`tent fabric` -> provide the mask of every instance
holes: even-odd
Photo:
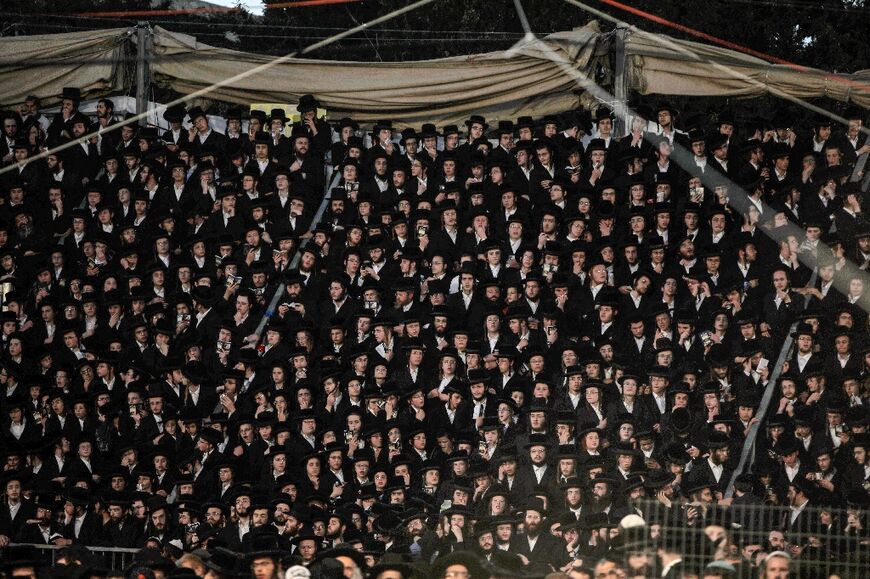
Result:
[[[126,53],[132,46],[128,41],[130,28],[112,29],[44,35],[1,37],[0,42],[0,105],[7,106],[22,103],[28,95],[36,95],[43,99],[45,104],[51,104],[57,101],[63,87],[72,85],[81,89],[84,98],[124,93],[129,81],[125,76],[125,64],[130,56]]]
[[[595,20],[582,27],[520,42],[509,50],[440,59],[397,63],[367,63],[296,58],[282,60],[263,72],[239,79],[247,71],[272,61],[274,57],[208,46],[192,36],[155,27],[152,34],[153,58],[150,63],[152,79],[185,95],[213,86],[204,98],[246,104],[253,102],[293,102],[307,92],[315,95],[332,117],[351,115],[362,123],[391,118],[397,128],[431,122],[441,125],[462,122],[472,113],[484,112],[491,118],[514,118],[521,113],[538,117],[571,109],[591,100],[580,88],[574,76],[593,78],[600,69],[610,70],[614,35],[601,32]],[[870,108],[870,69],[843,76],[814,69],[797,70],[723,48],[633,30],[625,40],[629,88],[644,94],[749,97],[767,93],[804,98],[828,97]],[[29,93],[42,97],[48,104],[55,103],[63,86],[81,86],[85,98],[130,93],[135,69],[135,35],[132,28],[0,38],[0,104],[10,106],[22,102]]]
[[[803,99],[827,97],[840,101],[851,101],[867,109],[870,105],[870,71],[860,71],[851,75],[839,75],[816,69],[769,63],[758,58],[724,48],[639,31],[629,34],[625,44],[631,87],[643,94],[676,94],[690,96],[724,96],[753,97],[768,93],[778,96],[786,95]]]
[[[566,66],[586,74],[597,58],[606,58],[607,53],[597,23],[592,22],[579,29],[550,35],[542,41],[521,42],[510,50],[476,55],[400,63],[367,63],[294,59],[279,63],[265,71],[216,88],[209,93],[210,98],[233,102],[293,102],[306,93],[314,94],[332,115],[352,114],[356,120],[364,122],[390,118],[398,128],[429,122],[440,124],[460,123],[473,113],[484,111],[494,118],[510,118],[522,114],[537,116],[575,108],[578,103],[575,81]],[[153,43],[158,56],[152,67],[154,78],[179,92],[188,94],[268,62],[271,58],[199,44],[193,37],[156,28]],[[193,60],[190,53],[200,55]]]

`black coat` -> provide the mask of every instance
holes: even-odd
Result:
[[[104,533],[106,541],[111,547],[126,548],[136,548],[141,544],[143,529],[141,524],[132,517],[127,517],[118,523],[110,522],[104,526]]]
[[[85,517],[78,534],[75,533],[75,519],[68,524],[63,526],[61,532],[66,539],[70,539],[75,544],[90,546],[102,544],[103,538],[103,527],[101,521],[99,521],[94,513],[89,511],[85,515]]]
[[[537,563],[551,566],[555,569],[560,568],[567,560],[567,553],[564,543],[554,536],[546,532],[541,532],[536,541],[534,548],[530,548],[527,536],[523,535],[515,535],[511,541],[510,552],[515,554],[524,556],[528,559],[530,563]]]
[[[4,535],[11,538],[17,537],[27,520],[35,517],[36,513],[36,507],[31,501],[21,499],[21,504],[14,519],[12,518],[8,503],[5,499],[0,504],[0,535]]]

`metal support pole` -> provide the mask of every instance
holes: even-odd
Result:
[[[614,134],[620,137],[624,136],[627,131],[627,124],[626,111],[628,84],[627,73],[628,69],[626,60],[625,43],[626,38],[629,32],[627,25],[619,24],[614,37],[614,95],[616,102],[614,109],[616,117],[616,123],[614,129]]]
[[[797,327],[799,321],[794,321],[790,327],[773,370],[770,375],[755,416],[758,420],[750,425],[749,431],[744,441],[739,462],[732,475],[724,494],[725,498],[732,498],[734,491],[734,486],[738,478],[743,472],[751,467],[754,461],[755,443],[760,430],[767,417],[779,377],[780,377],[785,363],[791,351],[794,340],[791,336]],[[819,270],[815,269],[806,287],[815,287]],[[811,296],[807,294],[804,298],[804,308],[809,304]]]
[[[147,107],[150,82],[149,56],[151,35],[149,26],[147,22],[141,21],[136,25],[137,41],[136,94],[136,113],[139,114],[145,111]],[[147,119],[142,119],[139,124],[147,124]]]

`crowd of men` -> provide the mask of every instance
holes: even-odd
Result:
[[[104,577],[117,574],[83,547],[138,549],[131,577],[302,577],[481,579],[488,577],[787,577],[853,577],[867,561],[870,493],[870,338],[868,331],[870,224],[862,168],[870,148],[860,108],[845,111],[846,127],[821,116],[802,129],[785,110],[768,118],[739,120],[726,109],[710,115],[682,115],[665,101],[637,106],[623,135],[607,107],[515,121],[471,115],[463,125],[396,129],[386,120],[364,130],[350,117],[327,123],[311,94],[300,99],[295,123],[282,111],[227,109],[218,123],[201,108],[168,107],[164,129],[124,124],[109,98],[98,100],[96,119],[81,113],[79,89],[67,88],[57,114],[45,115],[36,96],[2,115],[0,195],[0,448],[2,452],[0,540],[7,577],[28,577],[45,572],[30,545],[61,546],[53,574]],[[778,376],[772,375],[786,339],[794,343]]]

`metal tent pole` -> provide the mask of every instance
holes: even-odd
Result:
[[[137,46],[136,73],[136,114],[142,114],[147,108],[148,99],[150,84],[150,70],[149,61],[151,38],[151,32],[149,24],[144,21],[139,21],[136,26]],[[140,120],[140,124],[147,124],[147,118]]]

